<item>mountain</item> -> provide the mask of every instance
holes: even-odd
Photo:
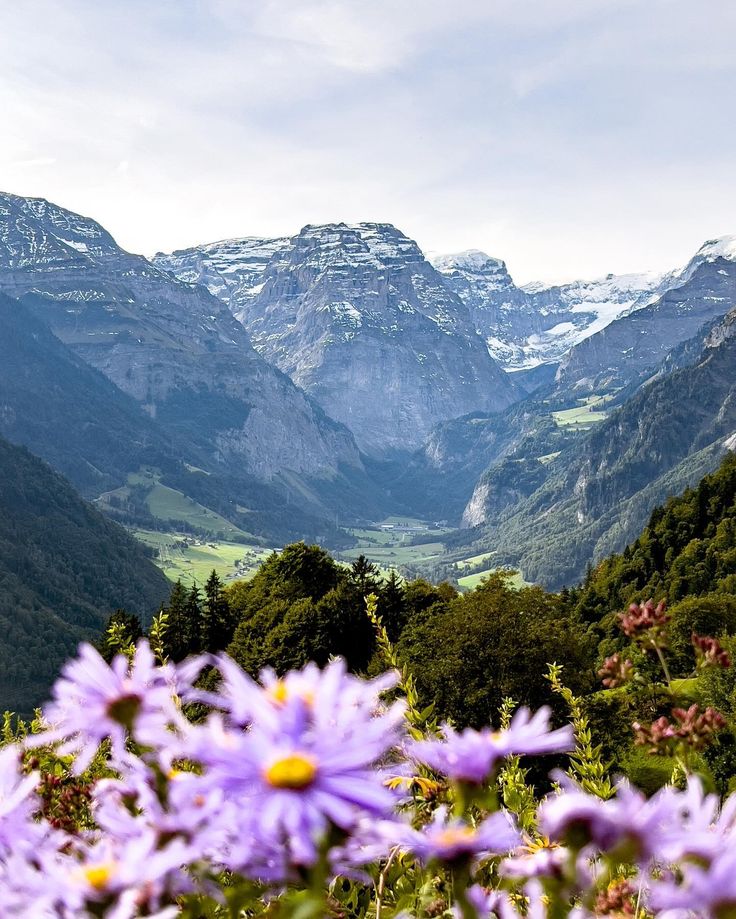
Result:
[[[576,591],[575,603],[583,619],[593,621],[612,616],[613,611],[625,609],[631,602],[646,597],[666,598],[671,604],[683,599],[712,595],[717,615],[723,616],[724,593],[732,602],[736,580],[736,556],[733,539],[736,532],[736,453],[729,452],[715,471],[687,490],[654,509],[643,532],[621,552],[608,557],[589,572],[580,590]]]
[[[159,258],[157,263],[189,279],[196,278],[222,294],[224,288],[230,306],[242,321],[256,349],[317,400],[330,415],[349,426],[362,450],[377,455],[418,447],[436,422],[475,410],[492,411],[507,407],[517,396],[512,382],[492,359],[474,327],[466,307],[424,257],[418,246],[390,224],[363,223],[308,226],[289,241],[232,241]]]
[[[255,237],[225,240],[177,251],[170,254],[158,253],[153,260],[156,265],[184,281],[194,284],[202,284],[214,295],[225,301],[238,320],[243,321],[243,310],[261,290],[266,278],[266,270],[271,259],[289,246],[289,237],[270,239]]]
[[[557,374],[559,387],[573,388],[578,392],[597,392],[618,388],[638,379],[646,378],[646,372],[656,367],[674,347],[689,339],[708,321],[724,315],[736,305],[736,236],[706,242],[683,270],[670,277],[670,288],[648,305],[622,316],[572,349],[562,361]]]
[[[517,287],[503,262],[476,249],[451,255],[435,255],[431,262],[443,276],[447,284],[463,301],[470,311],[476,329],[486,341],[491,355],[508,370],[519,370],[559,361],[572,346],[594,334],[620,315],[644,305],[668,283],[667,276],[651,273],[607,276],[593,281],[576,281],[562,285],[548,286],[538,283]]]
[[[468,533],[467,540],[480,550],[492,548],[497,562],[519,565],[527,577],[555,588],[579,579],[588,563],[620,549],[638,534],[654,506],[714,469],[726,451],[736,449],[736,309],[717,323],[711,323],[679,353],[680,366],[671,372],[659,374],[590,432],[575,438],[556,457],[526,461],[517,467],[493,466],[480,478],[466,512],[468,521],[481,527]],[[516,498],[504,505],[498,491],[516,492]]]
[[[112,610],[122,607],[147,619],[169,592],[170,584],[149,559],[143,547],[118,526],[82,500],[63,478],[24,449],[0,440],[0,707],[28,712],[42,701],[62,662],[73,654],[79,641],[96,638]]]
[[[195,461],[195,455],[180,455],[171,441],[133,398],[125,394],[101,373],[88,365],[60,340],[34,315],[31,304],[38,306],[38,299],[30,296],[25,304],[0,294],[0,435],[15,443],[22,444],[44,459],[89,497],[95,497],[105,490],[119,486],[131,472],[148,465],[170,470],[184,460]]]
[[[252,348],[246,332],[222,302],[203,287],[181,282],[141,257],[124,252],[98,223],[42,200],[0,194],[0,292],[25,300],[35,315],[76,356],[99,371],[140,406],[163,433],[206,459],[208,466],[245,481],[249,478],[273,488],[276,504],[293,503],[293,510],[332,516],[336,499],[339,511],[349,509],[343,501],[362,491],[368,504],[374,499],[353,436]],[[249,506],[251,494],[236,495],[241,505]]]

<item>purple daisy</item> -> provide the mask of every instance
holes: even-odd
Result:
[[[489,729],[478,731],[469,729],[459,732],[448,726],[443,727],[443,740],[421,741],[411,744],[408,752],[413,759],[454,780],[478,784],[482,784],[490,779],[500,761],[510,755],[545,754],[568,751],[574,748],[574,736],[570,725],[553,731],[549,727],[550,709],[544,707],[532,715],[528,709],[522,708],[516,712],[507,729],[495,732]]]
[[[121,760],[126,758],[125,742],[130,733],[143,744],[165,743],[170,726],[182,723],[182,716],[174,701],[174,688],[177,684],[176,671],[170,667],[157,667],[147,642],[143,641],[138,645],[132,664],[122,655],[117,655],[109,666],[91,645],[81,644],[78,657],[65,665],[53,688],[53,700],[44,710],[44,719],[51,726],[41,734],[28,737],[23,743],[29,747],[64,741],[58,752],[65,754],[75,754],[74,769],[78,774],[88,767],[103,740],[110,739],[116,756]]]
[[[349,832],[363,816],[385,817],[390,815],[396,800],[374,767],[401,739],[404,705],[382,706],[378,697],[390,684],[388,680],[362,681],[346,673],[344,662],[338,660],[321,671],[312,664],[280,681],[269,679],[256,697],[249,685],[249,730],[232,729],[217,715],[195,733],[193,754],[204,766],[206,781],[239,804],[243,821],[256,838],[285,845],[294,863],[311,864],[317,856],[317,845],[332,824]],[[241,680],[230,667],[229,686]]]
[[[565,841],[575,848],[591,845],[603,852],[610,852],[624,847],[629,858],[640,865],[647,863],[658,854],[658,848],[663,837],[678,819],[676,798],[668,787],[650,799],[624,781],[618,784],[616,797],[608,800],[602,800],[582,791],[563,775],[556,775],[557,780],[565,787],[563,793],[550,797],[542,804],[538,814],[540,831],[552,839]]]
[[[521,844],[522,839],[510,816],[504,812],[493,813],[476,826],[459,819],[448,819],[446,807],[439,807],[435,813],[431,822],[421,831],[411,831],[406,834],[405,846],[423,863],[438,861],[448,863],[471,860],[475,857],[505,854]]]

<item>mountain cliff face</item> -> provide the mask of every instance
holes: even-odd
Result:
[[[141,410],[140,405],[61,342],[33,313],[30,305],[0,294],[0,435],[15,443],[22,444],[52,465],[89,498],[125,482],[127,475],[145,465],[169,469],[188,461],[196,464],[198,456],[180,449],[163,430]]]
[[[673,348],[689,339],[707,322],[722,316],[736,305],[736,237],[707,242],[682,271],[671,276],[671,287],[649,304],[617,319],[609,325],[572,349],[562,361],[557,376],[560,387],[574,387],[579,391],[600,391],[623,386],[640,376],[642,372],[655,368]]]
[[[476,328],[486,341],[490,352],[504,367],[515,370],[559,361],[569,348],[597,332],[621,314],[638,308],[648,302],[667,283],[665,277],[655,274],[611,275],[595,281],[575,281],[564,285],[548,286],[538,283],[517,288],[508,272],[505,263],[476,250],[434,257],[433,264],[470,310]]]
[[[177,251],[170,254],[159,253],[153,258],[153,263],[184,281],[194,284],[202,284],[213,294],[226,302],[235,316],[242,321],[243,308],[259,293],[265,280],[266,270],[272,257],[289,246],[289,237],[268,239],[256,237],[225,240]]]
[[[212,458],[265,480],[283,471],[318,477],[338,476],[341,466],[360,470],[360,457],[349,431],[329,419],[314,403],[252,349],[246,333],[222,302],[203,289],[179,281],[141,257],[124,252],[98,223],[44,201],[0,194],[0,291],[17,298],[30,293],[40,296],[35,312],[62,342],[141,404],[152,418],[172,430],[184,434],[196,428],[198,437],[209,440]]]
[[[662,373],[588,434],[577,438],[544,468],[529,464],[516,470],[497,464],[481,476],[467,510],[472,523],[484,524],[474,545],[493,547],[500,563],[519,564],[528,577],[554,587],[580,579],[586,564],[622,548],[640,530],[654,506],[716,468],[725,451],[736,447],[736,309],[717,323],[712,323],[679,353],[679,367],[672,372]],[[513,500],[504,504],[506,493],[516,493]]]
[[[511,381],[490,357],[461,300],[451,292],[414,243],[389,224],[307,226],[286,245],[277,240],[270,243],[232,242],[232,247],[239,250],[239,282],[227,289],[228,303],[246,327],[255,348],[354,432],[361,449],[376,454],[418,447],[435,422],[475,410],[493,411],[509,405],[517,395]],[[197,256],[176,253],[157,262],[182,276],[197,277],[212,286],[213,250],[221,265],[226,243],[202,248]],[[249,254],[255,249],[272,254],[266,266]],[[197,268],[197,260],[209,252],[207,269]]]

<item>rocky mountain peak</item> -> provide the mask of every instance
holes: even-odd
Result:
[[[52,264],[89,259],[120,251],[112,236],[97,222],[55,205],[42,198],[28,198],[6,193],[0,193],[0,267],[7,269],[20,268],[41,263]]]
[[[509,283],[513,283],[507,269],[505,262],[500,259],[493,257],[478,249],[470,249],[457,253],[433,255],[429,259],[437,270],[444,274],[448,274],[454,271],[458,271],[484,275],[491,274],[505,275]]]

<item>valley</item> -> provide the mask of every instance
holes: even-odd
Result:
[[[169,578],[198,583],[213,568],[227,581],[248,577],[271,549],[296,541],[325,546],[345,565],[364,555],[383,569],[471,588],[486,574],[505,567],[520,572],[515,580],[557,587],[579,581],[588,566],[633,538],[656,503],[714,469],[734,441],[736,242],[730,237],[707,241],[684,266],[663,273],[616,275],[555,285],[516,284],[503,261],[477,250],[427,257],[418,244],[390,223],[332,223],[306,226],[289,237],[239,237],[145,258],[125,251],[101,224],[44,200],[0,193],[0,436],[27,447],[61,473],[97,508],[138,536]]]
[[[187,536],[179,533],[142,530],[131,530],[133,536],[145,545],[155,551],[154,562],[172,582],[180,581],[186,586],[203,585],[214,569],[225,583],[237,580],[248,580],[272,551],[256,544],[238,543],[218,540],[214,537],[208,538]]]

